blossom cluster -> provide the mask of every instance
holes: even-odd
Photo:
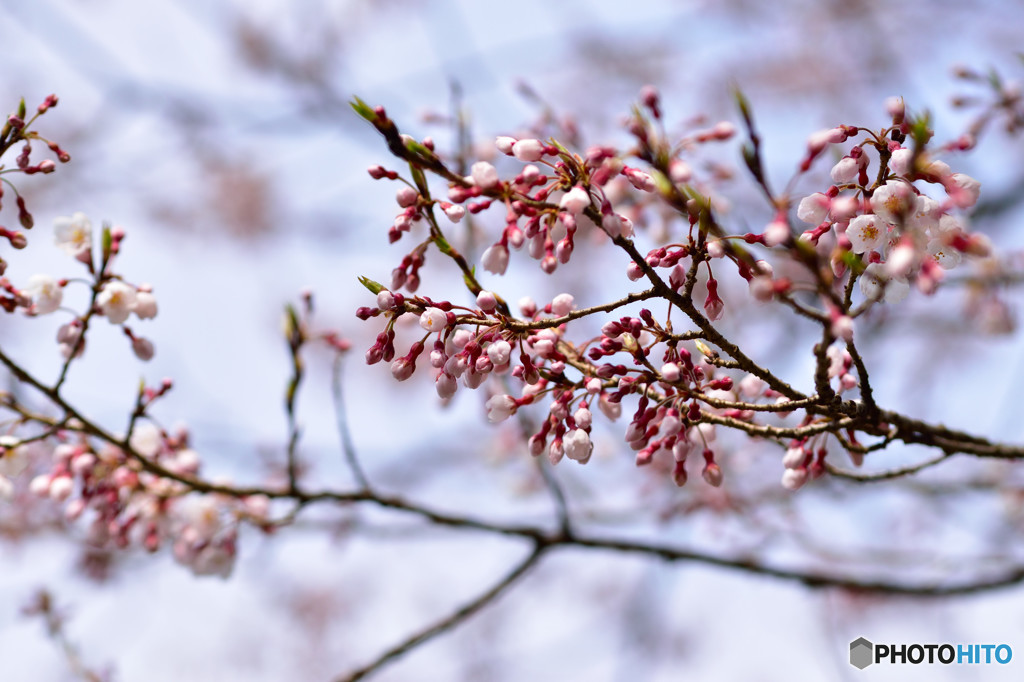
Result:
[[[912,281],[923,293],[933,293],[948,271],[960,265],[966,256],[988,256],[992,248],[987,236],[969,232],[958,212],[975,206],[981,189],[977,180],[952,168],[920,147],[922,132],[911,139],[915,127],[906,117],[902,100],[891,100],[888,105],[894,123],[890,139],[871,133],[847,152],[830,170],[834,184],[826,190],[802,198],[797,209],[798,219],[815,227],[804,231],[800,238],[816,245],[825,234],[832,235],[837,247],[831,259],[838,275],[842,274],[849,252],[860,257],[857,265],[862,267],[859,286],[866,299],[897,303],[907,296]],[[861,130],[843,126],[820,135],[825,144],[840,144]],[[879,155],[872,180],[869,150]],[[929,186],[939,188],[945,196],[934,198],[927,191]]]
[[[403,258],[387,287],[362,278],[377,298],[377,306],[358,309],[360,319],[383,318],[386,326],[366,355],[367,363],[390,362],[393,376],[402,382],[413,375],[420,357],[427,354],[439,395],[450,399],[460,383],[474,389],[495,373],[519,388],[511,394],[497,386],[485,404],[489,421],[499,422],[544,399],[547,416],[528,442],[531,454],[586,463],[592,454],[593,405],[613,421],[622,414],[624,398],[634,405],[624,436],[638,463],[670,471],[677,485],[685,484],[687,456],[701,453],[703,479],[715,486],[724,480],[716,452],[717,431],[724,427],[776,440],[783,449],[814,454],[786,455],[783,485],[793,490],[825,472],[829,432],[859,465],[863,451],[852,428],[842,437],[823,414],[840,396],[860,389],[864,370],[854,345],[856,321],[879,303],[897,304],[914,285],[925,294],[935,293],[947,270],[993,251],[986,236],[969,231],[964,213],[978,202],[980,183],[935,157],[926,118],[908,116],[901,99],[887,102],[891,124],[879,129],[843,125],[811,135],[799,165],[798,179],[825,153],[841,149],[830,173],[833,184],[796,202],[770,191],[748,105],[739,95],[741,112],[751,137],[743,158],[770,201],[773,214],[762,233],[733,233],[720,222],[724,202],[713,189],[715,177],[701,177],[687,157],[707,143],[732,139],[738,130],[726,121],[670,141],[665,134],[658,92],[646,87],[626,127],[636,142],[628,151],[598,144],[577,155],[553,138],[498,136],[495,149],[519,165],[506,176],[488,159],[471,163],[467,177],[453,172],[428,137],[421,142],[401,133],[382,107],[370,108],[358,99],[352,106],[386,138],[390,150],[414,170],[411,181],[379,164],[368,171],[373,179],[403,182],[395,197],[402,211],[388,232],[393,244],[422,224],[430,234]],[[627,255],[626,275],[651,289],[592,309],[577,309],[569,292],[540,307],[528,298],[520,301],[518,318],[499,294],[483,287],[470,263],[449,240],[433,209],[437,208],[451,224],[500,207],[505,226],[478,258],[483,272],[505,275],[514,251],[522,249],[549,275],[572,260],[581,236],[618,247]],[[803,394],[745,355],[714,326],[727,312],[718,274],[733,268],[747,283],[753,300],[785,306],[821,325],[826,339],[815,348],[815,394]],[[476,302],[474,307],[418,295],[421,267],[431,246],[455,262]],[[573,340],[567,334],[575,319],[606,315],[620,306],[660,298],[692,325],[683,334],[645,308],[637,316],[611,317],[596,338]],[[640,251],[648,209],[676,214],[675,240]],[[396,359],[396,322],[407,315],[416,315],[425,334]],[[845,413],[858,413],[863,431],[877,435],[881,426],[868,420],[876,409],[867,393],[868,411],[849,403]],[[436,200],[426,179],[429,173],[446,181],[446,198]],[[811,227],[800,233],[791,221],[791,213]],[[849,295],[856,282],[864,299],[858,303]]]
[[[229,576],[236,556],[238,527],[241,520],[267,527],[269,500],[259,495],[238,498],[215,494],[192,495],[190,485],[172,477],[197,477],[201,462],[198,453],[189,446],[187,431],[168,434],[150,422],[136,426],[130,438],[130,448],[150,462],[150,469],[158,469],[169,475],[155,473],[126,451],[108,443],[100,446],[70,430],[57,432],[54,443],[45,446],[41,464],[31,465],[30,443],[23,442],[10,435],[0,437],[0,466],[0,491],[6,499],[14,495],[17,477],[38,470],[26,483],[30,494],[62,504],[67,521],[88,520],[87,540],[92,546],[126,548],[135,545],[151,552],[170,544],[175,559],[199,575]],[[154,399],[170,388],[169,381],[151,394]]]
[[[93,231],[91,221],[81,212],[69,217],[60,217],[55,220],[55,243],[59,248],[87,266],[93,276],[93,282],[65,278],[59,279],[46,274],[37,274],[30,276],[24,289],[18,289],[4,279],[4,287],[11,294],[9,312],[22,308],[30,316],[48,315],[62,309],[65,288],[75,281],[89,284],[92,294],[92,308],[83,316],[74,315],[73,319],[59,328],[57,340],[62,356],[67,359],[81,356],[85,348],[85,332],[88,319],[95,315],[103,316],[112,324],[121,325],[135,355],[143,360],[150,360],[154,354],[154,346],[151,341],[134,333],[125,323],[133,315],[139,320],[153,319],[157,314],[157,302],[149,284],[131,285],[112,272],[113,259],[120,251],[126,233],[119,228],[104,228],[103,264],[97,269],[94,264]]]
[[[141,388],[127,435],[120,437],[83,420],[62,399],[61,388],[71,363],[83,354],[91,322],[100,317],[121,328],[137,358],[148,360],[154,356],[154,344],[128,327],[129,320],[145,321],[157,316],[158,306],[151,285],[130,283],[114,269],[126,235],[121,228],[106,226],[96,235],[91,220],[81,212],[54,220],[54,245],[87,269],[87,278],[61,278],[35,273],[18,286],[5,276],[9,263],[0,259],[0,304],[7,313],[23,312],[28,319],[66,313],[71,319],[59,327],[56,342],[65,364],[56,385],[48,386],[31,377],[4,354],[2,360],[18,379],[31,383],[64,414],[60,419],[30,409],[9,393],[0,391],[0,408],[4,414],[0,436],[0,500],[22,499],[25,494],[59,503],[68,522],[88,521],[88,540],[93,546],[142,547],[151,552],[168,545],[176,559],[198,575],[229,575],[237,553],[238,527],[242,520],[269,530],[269,499],[261,494],[236,495],[218,492],[205,485],[196,493],[201,461],[184,430],[169,434],[150,421],[149,408],[172,388],[168,378],[158,386]],[[34,142],[44,142],[61,163],[71,160],[67,152],[31,129],[35,120],[58,102],[52,95],[28,118],[23,103],[0,130],[0,155],[17,145],[23,145],[14,168],[0,167],[0,175],[48,173],[55,169],[54,161],[31,162]],[[80,313],[65,304],[65,290],[80,285],[88,295],[89,305]],[[27,231],[36,223],[13,184],[4,176],[4,183],[15,191],[20,224]],[[26,234],[0,227],[0,235],[18,250],[27,246]],[[334,346],[343,346],[343,340],[334,339]]]

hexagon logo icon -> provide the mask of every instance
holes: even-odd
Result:
[[[850,664],[857,668],[862,670],[873,663],[873,644],[863,636],[850,643]]]

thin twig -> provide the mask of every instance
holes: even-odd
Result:
[[[337,353],[332,368],[332,394],[335,411],[335,419],[344,458],[356,482],[361,490],[368,490],[370,486],[368,479],[359,460],[349,427],[344,399],[343,382],[343,360],[342,353]]]
[[[951,456],[944,454],[935,458],[921,462],[921,463],[903,468],[871,473],[863,474],[839,468],[825,461],[826,469],[832,476],[862,483],[890,480],[910,475],[939,464],[947,460]]]
[[[424,628],[380,655],[373,661],[347,675],[337,678],[336,682],[355,682],[378,670],[422,644],[450,630],[463,622],[494,601],[532,568],[538,562],[545,550],[545,546],[537,543],[527,558],[518,564],[507,574],[481,594],[438,621]]]

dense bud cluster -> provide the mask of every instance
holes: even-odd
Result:
[[[892,123],[877,129],[844,124],[809,136],[794,179],[809,173],[817,160],[834,155],[830,186],[797,200],[770,190],[748,102],[737,95],[749,139],[743,150],[745,163],[772,206],[762,233],[732,233],[721,220],[724,199],[715,192],[715,176],[701,177],[688,157],[705,144],[732,139],[738,129],[725,121],[674,140],[665,137],[659,93],[647,87],[627,124],[635,145],[627,150],[598,145],[577,154],[553,138],[498,136],[494,145],[512,164],[506,174],[488,160],[471,163],[469,176],[457,175],[433,147],[402,134],[382,108],[371,109],[357,99],[353,108],[383,134],[393,154],[410,167],[411,181],[378,165],[371,177],[405,182],[396,198],[405,218],[388,232],[394,242],[414,223],[423,223],[428,234],[403,259],[388,289],[363,279],[378,298],[378,309],[360,308],[360,319],[383,317],[385,327],[365,356],[370,363],[393,359],[397,322],[406,315],[417,315],[424,333],[391,367],[396,379],[407,380],[426,354],[440,397],[451,398],[460,384],[475,389],[491,374],[508,375],[485,405],[489,421],[498,423],[530,404],[546,404],[546,417],[528,442],[530,451],[558,463],[564,456],[586,464],[592,451],[592,406],[615,421],[629,402],[625,439],[640,465],[656,464],[682,486],[689,454],[700,453],[702,478],[716,486],[724,480],[715,438],[722,427],[777,442],[787,453],[816,443],[813,457],[787,456],[783,484],[793,490],[825,472],[825,457],[836,444],[860,464],[864,450],[855,434],[885,437],[888,428],[864,383],[866,369],[855,347],[857,320],[880,304],[897,304],[915,287],[924,294],[934,294],[948,270],[993,253],[987,237],[969,231],[965,213],[978,202],[979,183],[941,160],[926,118],[909,116],[900,98],[885,103]],[[482,271],[505,275],[516,251],[523,250],[548,275],[571,262],[581,237],[620,248],[627,277],[650,288],[606,304],[579,310],[568,292],[541,306],[526,298],[516,318],[500,296],[479,284],[472,263],[455,248],[434,214],[435,206],[452,219],[452,208],[464,207],[465,214],[502,213],[504,227],[478,257]],[[719,281],[730,269],[747,282],[751,299],[785,307],[821,326],[823,340],[812,349],[816,366],[813,393],[799,392],[768,368],[751,360],[714,325],[731,310]],[[398,293],[420,289],[419,266],[433,246],[461,271],[477,307]],[[571,338],[576,319],[607,316],[618,308],[655,299],[668,303],[669,315],[660,320],[649,304],[635,316],[611,317],[596,338]],[[652,211],[675,214],[674,238],[641,252],[637,228],[645,226]],[[445,201],[435,199],[427,179],[431,174],[445,182]],[[798,232],[794,219],[810,226]]]

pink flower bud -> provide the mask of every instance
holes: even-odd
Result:
[[[43,474],[37,476],[32,479],[29,485],[29,491],[34,495],[41,497],[46,497],[50,495],[51,477],[47,474]]]
[[[536,139],[523,139],[518,141],[513,145],[512,150],[513,155],[519,160],[525,162],[535,162],[540,160],[544,155],[544,145]]]
[[[582,464],[586,464],[590,459],[593,449],[593,444],[588,434],[582,429],[578,428],[568,432],[564,439],[564,451],[566,456]]]
[[[478,187],[485,190],[494,188],[499,184],[500,180],[497,171],[493,165],[487,162],[482,161],[473,164],[471,168],[471,177],[474,184]]]
[[[396,193],[396,201],[400,207],[405,208],[415,205],[418,199],[419,195],[417,191],[411,187],[403,186]]]
[[[784,219],[776,218],[765,229],[763,236],[765,240],[765,245],[769,247],[775,247],[783,243],[790,238],[790,228]]]
[[[500,243],[496,243],[484,251],[481,260],[482,265],[486,271],[500,275],[504,274],[507,268],[509,260],[509,252],[506,246]]]
[[[151,319],[156,317],[158,309],[156,300],[152,293],[145,291],[140,291],[136,294],[134,307],[133,305],[132,312],[140,319]]]
[[[951,186],[956,189],[952,192],[948,186],[947,189],[956,206],[960,208],[969,208],[973,206],[977,203],[980,193],[980,183],[975,179],[967,175],[960,173],[956,173],[951,176],[952,181]]]
[[[665,381],[672,383],[679,381],[681,374],[679,366],[676,363],[670,362],[661,366],[660,372]]]
[[[905,115],[905,104],[902,97],[893,96],[886,99],[885,102],[886,111],[892,118],[894,124],[898,125],[903,123]]]
[[[151,360],[154,356],[155,352],[154,344],[149,340],[142,337],[136,337],[132,339],[132,348],[133,352],[140,360],[147,361]]]
[[[860,169],[858,161],[848,156],[846,156],[836,163],[831,170],[830,174],[833,181],[838,184],[852,183],[857,179]]]
[[[853,320],[847,315],[837,315],[832,319],[830,331],[834,337],[848,342],[852,341],[854,332],[853,325]]]
[[[564,316],[569,314],[572,310],[574,302],[574,297],[566,292],[555,297],[551,303],[552,313],[558,316]]]
[[[710,135],[713,139],[720,140],[726,140],[730,138],[735,134],[736,130],[735,126],[731,122],[723,121],[716,124],[710,131]]]
[[[913,156],[913,149],[900,148],[891,153],[889,165],[890,170],[897,175],[904,176],[911,170],[910,163]]]
[[[508,363],[511,355],[511,346],[507,341],[499,340],[488,345],[486,352],[487,356],[496,367],[500,367]]]
[[[59,501],[63,501],[69,498],[74,489],[74,483],[70,476],[57,476],[50,482],[49,491],[49,496],[54,500]]]
[[[453,223],[459,223],[466,214],[466,209],[461,206],[450,204],[446,202],[441,204],[442,209],[449,220]]]
[[[785,454],[782,461],[783,465],[786,469],[794,469],[802,467],[808,462],[808,452],[801,446],[792,446],[786,450]]]
[[[495,145],[499,152],[506,155],[510,155],[516,142],[515,138],[507,136],[498,136],[495,141]]]
[[[791,491],[795,491],[801,488],[806,482],[808,478],[808,472],[807,468],[802,466],[798,468],[787,468],[783,474],[781,482],[783,487]]]
[[[609,236],[613,238],[613,239],[622,235],[623,220],[618,214],[612,213],[608,213],[602,217],[602,227]]]
[[[450,399],[455,393],[458,386],[455,378],[445,372],[441,372],[438,376],[435,382],[435,388],[439,396],[443,399]]]
[[[478,307],[485,312],[493,311],[497,306],[497,298],[493,292],[483,290],[477,295],[476,302]]]
[[[653,178],[648,174],[635,168],[624,167],[622,173],[636,189],[648,192],[654,192],[656,188]]]
[[[505,420],[515,412],[517,408],[516,401],[512,396],[506,395],[497,395],[492,397],[487,401],[486,405],[488,420],[492,423],[500,422]]]
[[[577,185],[570,190],[561,198],[559,206],[563,210],[573,215],[579,215],[584,209],[590,205],[590,197],[586,190]]]
[[[708,291],[708,295],[704,305],[704,308],[710,320],[715,321],[721,319],[724,311],[724,303],[717,293],[717,281],[710,278],[707,284]]]
[[[797,216],[801,221],[813,225],[818,225],[823,222],[828,212],[829,205],[831,200],[822,193],[814,193],[802,199],[798,205]]]
[[[587,407],[581,407],[574,413],[573,418],[579,428],[584,429],[589,429],[592,425],[592,413]]]
[[[685,461],[677,461],[673,469],[673,481],[677,486],[682,487],[687,482],[688,478],[685,468]]]
[[[706,464],[702,472],[702,475],[705,481],[710,485],[714,487],[720,487],[723,481],[724,475],[718,464],[712,461]]]
[[[6,235],[11,245],[15,249],[24,249],[27,245],[27,238],[22,232],[8,232]]]
[[[391,366],[391,371],[394,378],[399,381],[404,381],[411,377],[415,370],[415,362],[410,360],[408,357],[402,357],[395,360]]]
[[[395,304],[395,298],[391,291],[383,289],[377,294],[377,304],[379,309],[383,311],[391,309]]]
[[[689,182],[692,178],[692,171],[689,165],[684,161],[677,159],[672,159],[669,164],[669,176],[672,181],[677,184],[684,184]]]
[[[808,151],[813,154],[817,154],[828,144],[835,144],[844,142],[847,138],[845,130],[841,127],[818,131],[810,136],[807,143]]]

